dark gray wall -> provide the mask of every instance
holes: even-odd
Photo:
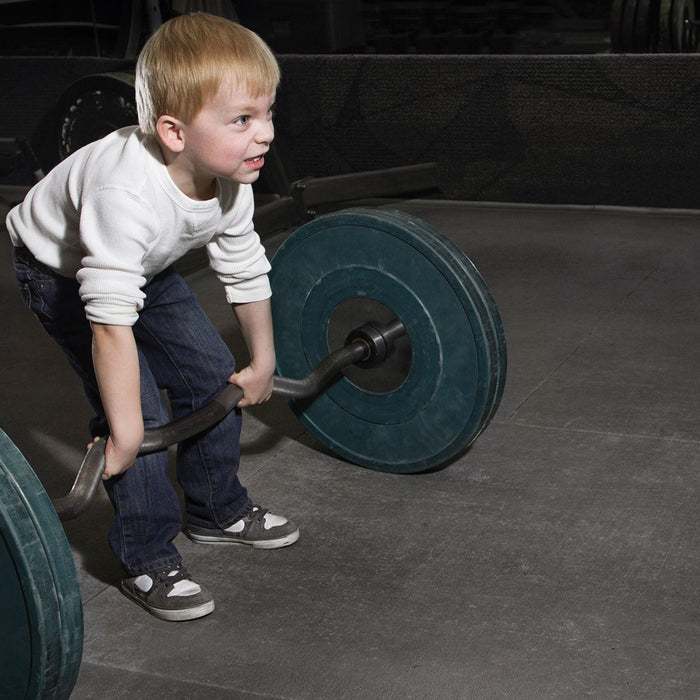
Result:
[[[447,198],[471,200],[700,208],[700,55],[474,56],[282,56],[283,77],[276,120],[279,148],[290,179],[329,175],[432,161],[439,163],[442,193]],[[80,76],[131,67],[125,60],[0,57],[0,136],[28,136],[46,167],[56,158],[56,116],[52,110],[63,91]]]
[[[330,174],[434,160],[440,165],[442,190],[450,199],[700,208],[700,55],[590,56],[364,56],[284,57],[283,62],[284,83],[279,102],[278,135],[293,177]]]

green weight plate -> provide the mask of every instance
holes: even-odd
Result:
[[[31,667],[31,640],[29,619],[27,615],[22,587],[16,571],[13,558],[4,537],[0,535],[0,600],[2,600],[2,637],[4,670],[0,694],[0,698],[24,698]]]
[[[0,637],[0,646],[4,669],[0,682],[0,698],[67,698],[73,689],[82,657],[83,627],[82,609],[79,586],[70,549],[62,527],[50,500],[33,471],[7,435],[0,430],[0,581],[0,617],[3,631]]]
[[[371,371],[354,367],[313,400],[292,402],[292,407],[310,432],[343,458],[366,467],[400,473],[423,471],[444,464],[464,450],[484,429],[496,411],[505,384],[506,350],[501,321],[495,304],[481,276],[468,258],[448,239],[418,219],[398,211],[356,208],[321,217],[300,228],[283,244],[272,262],[273,310],[279,374],[300,379],[342,342],[343,335],[366,321],[385,322],[397,316],[407,329],[407,337],[396,343],[396,354]]]

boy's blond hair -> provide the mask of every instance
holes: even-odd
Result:
[[[139,125],[146,134],[155,135],[157,119],[164,114],[176,117],[187,123],[193,119],[208,99],[212,98],[226,80],[254,98],[275,92],[279,83],[280,71],[273,53],[261,38],[251,31],[230,20],[205,13],[194,13],[176,17],[161,25],[145,44],[137,60],[135,85]]]

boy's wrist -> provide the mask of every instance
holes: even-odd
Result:
[[[250,365],[257,373],[273,375],[276,368],[276,357],[274,353],[261,358],[257,356],[250,361]]]
[[[125,454],[130,453],[137,454],[145,435],[142,427],[140,430],[130,431],[126,433],[123,431],[118,431],[110,433],[110,438],[115,447],[121,452]]]

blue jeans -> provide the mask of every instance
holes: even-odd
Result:
[[[170,418],[160,390],[166,391],[173,419],[181,418],[205,404],[225,385],[235,366],[230,350],[214,328],[185,282],[171,267],[151,280],[143,289],[146,296],[139,319],[133,327],[140,362],[141,401],[145,429],[169,422]],[[182,558],[172,542],[183,526],[179,499],[168,475],[168,451],[164,450],[137,458],[133,466],[123,474],[103,482],[115,511],[115,517],[108,534],[109,545],[130,577],[179,565]],[[224,420],[194,438],[181,442],[177,448],[177,479],[184,493],[186,518],[191,524],[211,528],[224,528],[236,521],[251,502],[237,475],[240,453],[239,441],[241,425],[240,411],[234,410]],[[14,267],[21,295],[46,330],[64,351],[82,381],[87,396],[96,415],[89,426],[92,436],[107,435],[108,428],[98,389],[92,362],[92,334],[75,279],[60,276],[37,261],[27,248],[14,248]]]

